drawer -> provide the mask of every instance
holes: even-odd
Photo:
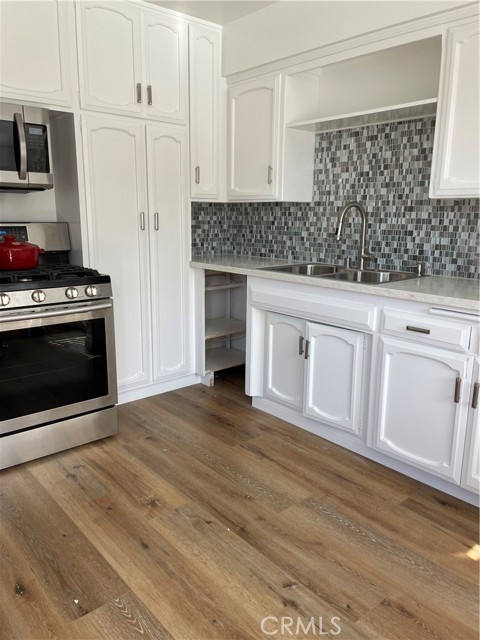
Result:
[[[416,342],[420,342],[450,348],[458,351],[469,352],[472,329],[470,324],[434,318],[427,316],[403,312],[396,310],[384,309],[383,313],[381,330],[383,334],[391,335],[406,338]]]

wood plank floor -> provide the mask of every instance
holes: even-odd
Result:
[[[478,511],[472,507],[252,408],[243,393],[241,371],[223,372],[212,389],[200,385],[124,405],[119,409],[120,435],[7,470],[1,473],[1,531],[0,636],[5,640],[35,640],[41,638],[123,640],[138,638],[192,640],[335,637],[345,640],[478,639]]]

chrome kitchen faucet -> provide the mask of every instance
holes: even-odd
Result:
[[[357,269],[364,270],[364,265],[366,261],[374,260],[374,258],[370,252],[365,249],[367,217],[364,207],[358,202],[352,201],[345,206],[339,215],[336,232],[336,239],[340,240],[342,231],[344,218],[348,211],[355,207],[360,212],[361,218],[361,229],[360,246],[358,250],[358,260]]]

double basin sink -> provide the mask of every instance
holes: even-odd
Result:
[[[416,272],[368,270],[359,270],[322,263],[298,263],[300,264],[284,265],[260,268],[261,270],[315,277],[321,277],[326,279],[367,284],[377,284],[400,281],[420,277]]]

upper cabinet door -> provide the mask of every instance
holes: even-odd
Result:
[[[479,124],[479,78],[480,26],[478,22],[474,22],[447,30],[445,38],[444,56],[442,62],[439,99],[432,165],[431,197],[480,197]]]
[[[179,123],[186,123],[187,117],[188,76],[187,41],[187,24],[180,20],[155,11],[143,11],[143,21],[145,72],[145,115],[150,118],[154,118]]]
[[[221,47],[220,32],[211,28],[194,25],[189,26],[190,96],[190,128],[191,150],[191,198],[217,198],[219,194],[219,155],[220,151],[219,128],[220,80],[220,63]]]
[[[61,0],[26,1],[10,0],[2,0],[0,10],[0,97],[33,101],[48,104],[70,105],[72,100],[70,79],[71,75],[69,41],[72,41],[68,30],[74,19],[72,4]]]
[[[98,110],[136,115],[142,115],[144,95],[142,83],[140,28],[140,16],[138,8],[125,2],[97,2],[83,1],[77,3],[78,21],[81,26],[79,41],[79,53],[81,96],[81,106]]]
[[[228,105],[228,196],[233,199],[251,199],[264,200],[277,199],[280,169],[278,162],[280,99],[280,74],[231,86],[229,90]]]

